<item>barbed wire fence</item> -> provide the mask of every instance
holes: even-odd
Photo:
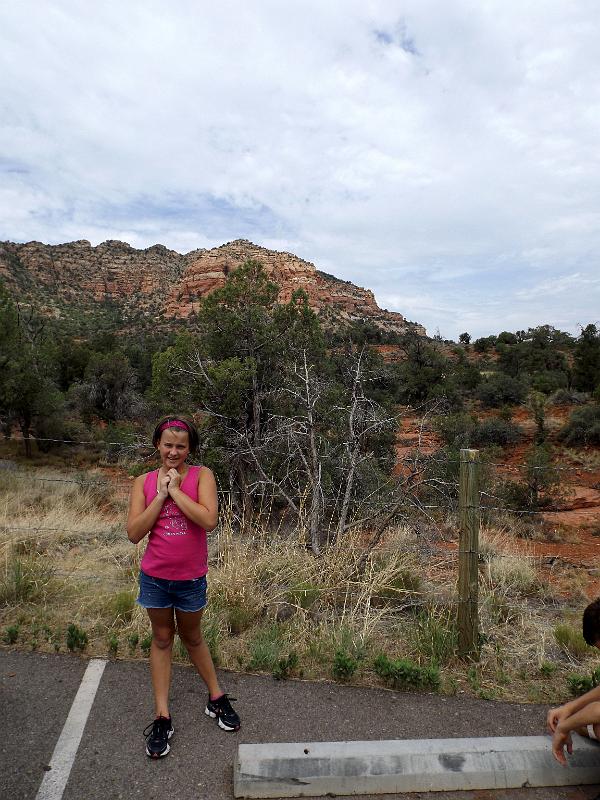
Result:
[[[458,521],[458,547],[439,558],[434,567],[441,570],[458,567],[456,608],[460,655],[469,658],[476,657],[480,642],[479,619],[479,598],[480,566],[485,560],[480,550],[479,536],[483,517],[494,513],[514,515],[518,519],[538,517],[545,509],[514,508],[502,503],[499,496],[479,487],[482,468],[517,472],[553,472],[559,474],[597,473],[599,467],[551,465],[538,465],[527,463],[508,464],[494,461],[482,463],[476,450],[462,449],[457,457],[441,457],[419,453],[398,459],[397,470],[414,464],[416,460],[431,465],[458,468],[457,480],[438,479],[435,488],[441,492],[441,502],[432,502],[413,497],[397,504],[400,509],[423,515],[432,523],[452,514]],[[89,466],[67,470],[62,467],[46,467],[52,474],[40,475],[38,470],[26,469],[9,459],[0,460],[0,481],[69,485],[117,493],[124,499],[129,493],[132,482],[132,476],[114,474],[97,478],[91,477]],[[110,453],[110,460],[97,466],[114,466],[122,459],[149,465],[156,451],[144,443],[134,440],[127,442],[94,440],[80,441],[31,437],[32,441],[48,444],[97,449],[101,453],[103,449]],[[69,534],[80,536],[101,537],[109,533],[114,536],[124,525],[124,520],[115,522],[110,528],[69,528],[44,524],[26,525],[0,523],[0,534],[17,533],[17,540],[39,534]],[[429,600],[419,598],[417,592],[412,592],[406,602],[407,607],[429,604]],[[219,487],[220,502],[231,505],[232,492]],[[339,497],[323,497],[325,501],[334,504],[339,501]],[[496,558],[511,558],[511,554],[495,553]]]

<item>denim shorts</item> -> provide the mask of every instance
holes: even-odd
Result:
[[[205,576],[190,580],[168,580],[150,576],[140,570],[138,604],[147,609],[154,609],[173,608],[185,612],[196,612],[204,608],[207,603],[207,581]]]

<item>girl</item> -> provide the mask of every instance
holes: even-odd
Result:
[[[197,432],[192,422],[181,415],[164,417],[155,428],[152,441],[160,456],[160,469],[138,476],[133,485],[130,500],[127,528],[129,540],[137,544],[149,533],[148,543],[141,564],[138,604],[147,609],[152,628],[150,663],[156,719],[144,732],[146,739],[146,754],[153,759],[166,756],[170,749],[169,740],[174,731],[168,703],[174,634],[176,626],[179,636],[210,693],[204,713],[218,720],[219,727],[227,731],[237,731],[241,721],[220,687],[209,650],[202,637],[201,620],[206,601],[207,533],[216,527],[218,516],[217,490],[213,473],[207,467],[187,466],[186,457],[195,452],[199,443]]]

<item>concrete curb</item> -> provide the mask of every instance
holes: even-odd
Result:
[[[240,744],[234,764],[234,796],[238,798],[274,798],[311,796],[495,789],[593,784],[600,783],[600,745],[574,734],[574,749],[567,768],[560,766],[552,756],[549,737],[542,736],[437,739],[256,744]]]

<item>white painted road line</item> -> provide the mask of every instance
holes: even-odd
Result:
[[[50,770],[46,772],[36,796],[36,800],[60,800],[62,796],[68,780],[92,705],[106,664],[106,660],[98,659],[91,659],[87,667],[50,761]]]

